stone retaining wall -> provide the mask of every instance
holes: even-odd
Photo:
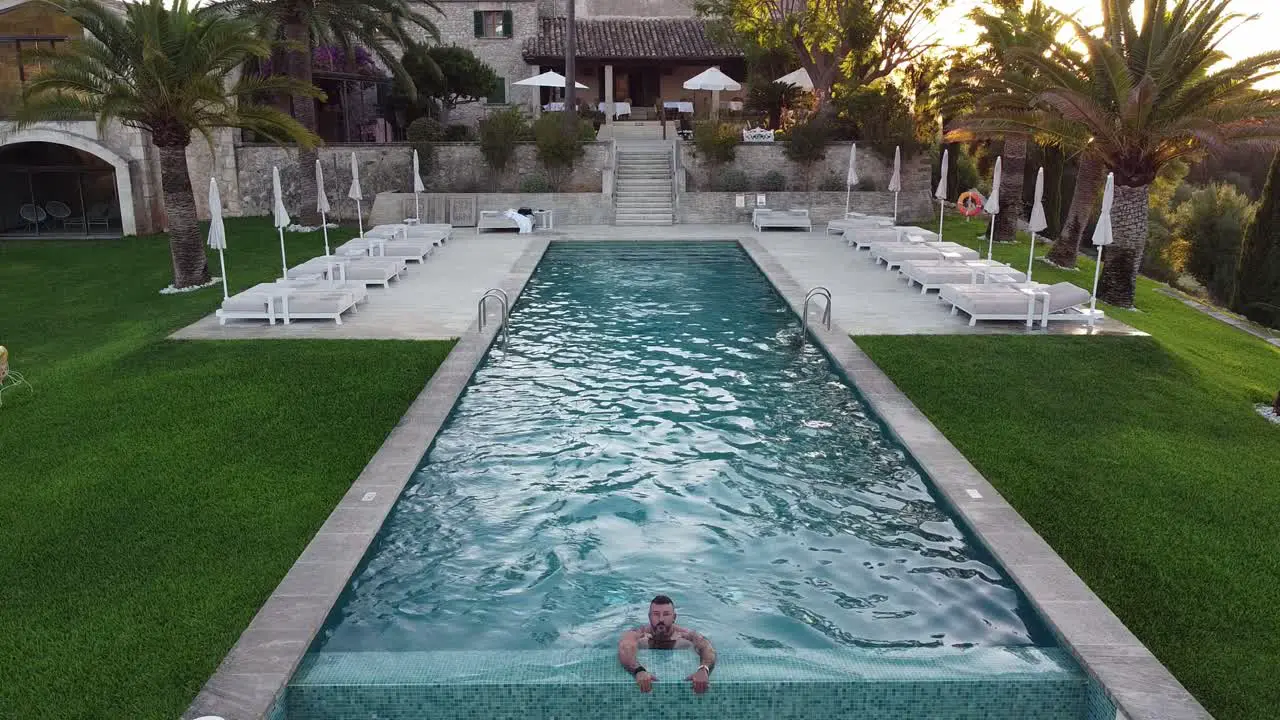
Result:
[[[420,197],[419,215],[423,222],[438,223],[450,222],[450,206],[455,203],[474,207],[474,213],[460,213],[468,217],[478,217],[479,210],[504,210],[524,207],[554,210],[555,225],[611,225],[613,221],[613,206],[610,198],[600,193],[423,193]],[[412,193],[387,193],[379,193],[368,213],[365,226],[395,223],[413,215],[415,198]],[[460,221],[455,217],[452,222],[459,227],[473,227],[474,221]]]
[[[758,193],[706,192],[689,192],[681,195],[677,212],[677,221],[683,223],[723,223],[748,222]],[[765,192],[766,207],[774,209],[809,208],[815,228],[824,227],[829,220],[842,217],[845,211],[845,192]],[[893,214],[894,193],[856,191],[851,194],[849,208],[855,211],[887,215]],[[930,217],[930,194],[920,191],[904,192],[899,197],[899,219],[908,220]],[[736,197],[740,194],[746,195],[743,209],[736,207]]]
[[[733,171],[744,173],[753,185],[764,175],[772,171],[782,172],[786,180],[788,191],[805,191],[803,167],[785,157],[786,142],[742,143],[736,147],[734,161],[711,167],[699,158],[695,146],[690,142],[681,142],[681,162],[686,174],[685,187],[689,190],[713,190],[711,177]],[[862,187],[868,190],[887,191],[892,169],[892,149],[887,157],[872,147],[859,146],[857,156],[857,168]],[[825,159],[812,169],[810,190],[817,190],[819,183],[825,178],[834,177],[842,184],[847,172],[850,142],[831,143],[827,150]],[[903,191],[922,190],[928,191],[930,183],[930,168],[928,156],[922,152],[903,157],[902,180]]]
[[[354,218],[355,203],[346,196],[351,182],[350,157],[354,151],[359,165],[365,212],[369,212],[375,196],[385,192],[412,192],[412,148],[405,143],[374,145],[330,145],[319,148],[319,155],[324,171],[327,194],[335,218]],[[271,167],[279,166],[286,207],[293,214],[315,199],[299,197],[297,187],[297,150],[291,147],[253,144],[236,146],[235,151],[240,215],[270,215],[272,199]],[[429,189],[477,190],[495,186],[476,143],[437,143],[431,166],[423,169],[422,176]],[[602,197],[602,177],[609,161],[610,143],[594,142],[585,144],[585,152],[566,184],[566,190]],[[515,164],[508,172],[508,182],[514,184],[521,178],[542,174],[533,143],[521,143],[517,148]]]

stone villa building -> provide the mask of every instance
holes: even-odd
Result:
[[[42,0],[0,0],[0,237],[112,236],[158,232],[165,227],[157,153],[144,132],[113,123],[100,132],[95,122],[43,123],[19,130],[7,119],[27,78],[39,69],[28,48],[55,46],[84,32],[76,23]],[[624,125],[602,126],[601,139],[622,138],[621,131],[653,133],[662,102],[680,102],[669,114],[707,109],[711,94],[683,90],[683,81],[713,65],[740,79],[745,69],[742,52],[716,41],[692,9],[692,0],[577,0],[577,80],[589,88],[578,92],[580,103],[600,107],[610,100],[625,104]],[[522,105],[532,115],[559,97],[560,90],[516,86],[515,82],[547,70],[564,71],[565,0],[437,0],[441,42],[469,48],[502,78],[502,88],[492,97],[456,108],[450,122],[474,123],[497,106]],[[404,139],[403,120],[388,116],[382,102],[391,90],[391,78],[373,65],[355,69],[318,67],[314,77],[329,98],[318,107],[321,150],[331,201],[344,195],[351,153],[357,153],[366,194],[404,190],[410,176],[405,146],[389,143]],[[254,215],[268,213],[270,167],[280,167],[290,208],[312,200],[297,197],[293,179],[298,171],[292,149],[252,142],[235,130],[215,131],[213,146],[196,137],[187,151],[199,213],[206,217],[205,189],[211,176],[218,178],[226,215]],[[609,145],[598,142],[579,171],[606,194],[611,194]],[[441,154],[472,175],[480,163],[477,149],[454,146]],[[468,182],[440,166],[433,172],[440,188],[453,192],[465,190]],[[591,222],[620,217],[611,199],[596,197]],[[668,172],[674,194],[685,187],[669,173],[680,173],[674,166]],[[759,173],[777,164],[760,155]],[[677,197],[670,197],[665,212],[670,223]],[[337,217],[348,212],[340,200]]]

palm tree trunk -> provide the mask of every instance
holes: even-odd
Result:
[[[299,192],[298,225],[315,226],[320,225],[320,217],[314,201],[317,195],[314,168],[318,153],[316,149],[299,147],[297,170],[295,178]],[[308,27],[300,22],[286,23],[284,29],[285,39],[293,45],[288,51],[288,73],[290,77],[309,85],[313,84],[312,43]],[[314,133],[318,132],[315,98],[295,95],[292,99],[292,115],[301,125]]]
[[[1105,168],[1103,162],[1094,155],[1085,153],[1080,159],[1071,204],[1064,227],[1047,256],[1048,261],[1061,267],[1076,268],[1078,251],[1086,229],[1094,211],[1094,207],[1104,180]]]
[[[997,216],[995,239],[1000,242],[1013,242],[1016,238],[1017,223],[1023,216],[1023,190],[1028,141],[1025,136],[1010,136],[1006,137],[1002,154],[1002,179],[1000,193],[1000,212]]]
[[[1098,295],[1099,299],[1119,307],[1130,308],[1134,306],[1136,282],[1148,234],[1149,184],[1133,187],[1116,184],[1112,214],[1114,242],[1104,249],[1104,265],[1100,281]]]
[[[200,285],[210,281],[207,258],[198,227],[195,203],[190,182],[185,145],[173,145],[158,146],[159,152],[163,201],[167,218],[174,282],[174,287],[179,288]]]

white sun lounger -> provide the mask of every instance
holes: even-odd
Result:
[[[755,209],[753,213],[752,221],[754,228],[758,231],[762,231],[767,228],[803,229],[812,232],[812,224],[808,209],[775,210],[767,209]]]
[[[365,232],[365,237],[378,237],[395,240],[408,239],[427,239],[438,245],[443,244],[452,237],[452,226],[447,224],[409,224],[397,223],[379,225]]]
[[[290,269],[287,276],[290,279],[305,279],[317,277],[317,271],[321,277],[328,277],[330,260],[340,268],[339,280],[362,283],[367,286],[374,285],[389,287],[390,281],[399,277],[406,270],[406,263],[402,260],[390,257],[373,257],[357,255],[349,256],[316,257]]]
[[[915,259],[921,259],[942,258],[944,253],[957,255],[956,260],[979,260],[979,254],[974,250],[961,245],[945,242],[936,243],[898,244],[873,245],[871,249],[873,259],[878,263],[884,262],[887,269],[891,270],[901,266],[904,261]]]
[[[848,213],[846,217],[834,219],[828,222],[826,230],[827,234],[842,234],[850,230],[862,229],[891,228],[894,222],[892,217],[876,216],[857,213]]]
[[[896,242],[897,234],[893,228],[868,228],[864,227],[845,231],[843,237],[848,245],[859,250],[870,248],[874,243]]]
[[[337,247],[337,254],[341,254],[357,256],[366,255],[379,258],[387,258],[411,262],[422,263],[434,250],[434,243],[430,240],[414,238],[390,239],[370,237],[366,233],[366,238],[355,238]]]
[[[344,289],[313,288],[297,288],[275,283],[261,283],[223,301],[222,306],[215,314],[223,325],[230,319],[266,319],[272,326],[279,317],[286,325],[295,319],[331,319],[342,325],[341,315],[354,307],[357,301],[353,291]]]
[[[976,261],[924,260],[917,259],[904,262],[900,269],[901,274],[907,278],[907,284],[909,288],[916,284],[921,285],[921,294],[940,289],[943,285],[964,283],[977,284],[981,282],[1025,282],[1025,275],[1004,264],[980,260]]]
[[[927,230],[914,226],[893,226],[899,241],[908,242],[938,242],[943,240],[936,232]]]
[[[1014,286],[1003,284],[973,285],[948,285],[943,287],[939,297],[952,306],[952,315],[961,310],[969,315],[971,327],[978,320],[1023,320],[1030,328],[1038,317],[1043,327],[1047,327],[1050,320],[1088,320],[1091,314],[1084,307],[1092,298],[1089,292],[1071,283],[1061,282],[1050,286],[1039,284],[1021,284]]]

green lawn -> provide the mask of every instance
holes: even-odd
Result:
[[[982,336],[857,337],[856,341],[1053,546],[1219,720],[1253,720],[1280,716],[1280,428],[1255,415],[1253,404],[1270,400],[1280,386],[1280,350],[1154,291],[1158,284],[1142,279],[1135,312],[1107,308],[1109,314],[1151,334],[1151,338]],[[1094,265],[1086,261],[1082,272],[1066,272],[1037,263],[1035,278],[1047,282],[1065,278],[1089,288]],[[1025,268],[1028,246],[1024,244],[997,247],[997,257]],[[980,226],[949,220],[948,239],[965,239]]]
[[[167,239],[155,236],[114,241],[0,243],[0,342],[11,349],[13,367],[24,372],[37,391],[5,393],[0,422],[0,719],[172,719],[178,717],[450,349],[450,342],[288,341],[187,342],[166,340],[166,335],[213,310],[221,296],[219,287],[174,297],[156,294],[170,281]],[[235,290],[279,273],[279,245],[269,222],[228,219],[228,269]],[[320,251],[319,234],[288,236],[291,257],[299,260]]]

